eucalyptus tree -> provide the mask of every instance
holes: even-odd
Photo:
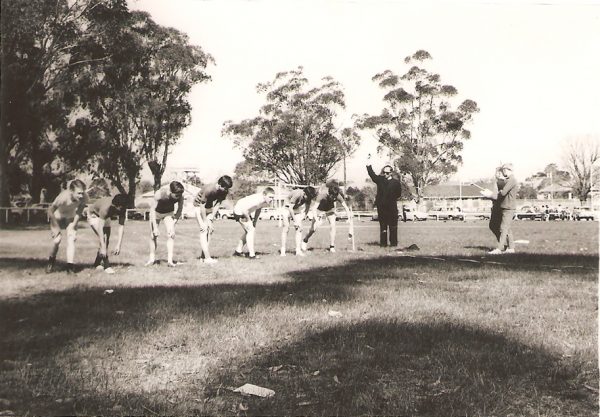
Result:
[[[2,0],[1,30],[2,34],[2,118],[0,127],[0,197],[2,205],[8,204],[8,177],[10,172],[16,184],[24,178],[29,178],[31,195],[36,202],[44,182],[52,173],[51,163],[59,157],[56,138],[61,135],[71,119],[73,109],[78,106],[77,94],[73,84],[78,75],[98,62],[105,60],[107,56],[90,57],[89,50],[101,28],[97,20],[109,20],[126,10],[126,0]]]
[[[458,166],[462,161],[461,153],[465,141],[471,138],[471,132],[465,127],[472,121],[473,115],[480,110],[474,100],[466,99],[459,104],[455,105],[458,92],[454,86],[442,83],[441,76],[426,69],[423,64],[432,57],[427,51],[420,50],[404,59],[409,66],[409,70],[400,77],[389,69],[371,78],[386,92],[383,98],[385,105],[380,114],[374,115],[365,114],[357,118],[356,123],[358,129],[374,131],[380,145],[380,150],[388,151],[395,160],[394,163],[406,182],[414,186],[419,200],[426,185],[435,184],[456,172]]]
[[[155,187],[160,185],[160,179],[166,165],[169,148],[178,138],[183,128],[189,124],[191,108],[186,97],[193,84],[209,79],[203,71],[211,57],[198,48],[188,43],[187,36],[175,30],[161,27],[154,22],[146,12],[130,12],[121,19],[107,22],[106,36],[101,39],[102,50],[98,53],[111,55],[111,59],[96,67],[96,71],[89,73],[81,88],[85,93],[86,112],[79,117],[85,125],[89,119],[88,134],[80,136],[81,141],[88,150],[89,168],[98,175],[108,178],[119,191],[129,195],[130,203],[134,203],[136,190],[143,164],[148,161],[155,178]]]
[[[303,73],[303,69],[300,67],[295,70],[277,73],[273,81],[258,84],[257,93],[265,95],[265,101],[256,117],[238,122],[228,121],[224,123],[223,134],[232,139],[235,146],[243,151],[244,158],[255,170],[267,172],[286,183],[315,184],[327,181],[336,165],[355,150],[359,142],[359,138],[353,128],[340,129],[336,124],[341,112],[345,107],[345,98],[340,84],[330,77],[323,78],[319,86],[311,86]]]
[[[167,163],[168,156],[172,146],[178,141],[184,128],[191,124],[191,106],[188,100],[188,95],[194,85],[210,80],[210,76],[205,71],[208,64],[214,62],[213,58],[202,50],[199,46],[191,45],[187,35],[172,28],[162,27],[147,21],[151,36],[147,36],[147,45],[151,50],[150,69],[148,80],[147,114],[138,120],[138,127],[144,137],[143,146],[144,154],[154,178],[154,188],[159,189]]]

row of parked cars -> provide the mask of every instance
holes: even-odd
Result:
[[[573,220],[580,221],[585,220],[587,221],[600,220],[600,212],[594,211],[588,207],[582,207],[570,209],[566,208],[549,208],[543,210],[535,206],[523,206],[515,212],[514,220],[537,220],[541,221],[558,220]]]

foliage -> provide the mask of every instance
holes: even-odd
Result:
[[[81,159],[82,154],[86,154],[90,162],[87,167],[91,171],[107,177],[121,193],[128,193],[132,206],[135,198],[136,187],[144,160],[149,159],[149,166],[154,176],[154,186],[158,189],[166,165],[169,146],[175,142],[182,130],[189,122],[190,107],[185,97],[193,84],[207,78],[201,71],[209,57],[203,54],[200,48],[187,45],[187,37],[173,29],[160,28],[145,12],[131,12],[105,23],[106,31],[97,41],[102,54],[111,55],[111,60],[102,63],[81,80],[86,112],[79,118],[73,131],[79,140],[67,140],[69,144],[78,143],[79,149],[72,148],[73,159]]]
[[[233,186],[229,194],[229,198],[236,200],[256,192],[257,186],[262,185],[272,184],[272,179],[268,173],[263,171],[258,171],[247,161],[241,161],[236,166],[234,170],[233,181]]]
[[[191,121],[191,107],[186,98],[195,84],[211,79],[204,71],[209,62],[213,62],[213,58],[197,46],[190,45],[187,35],[174,29],[161,27],[155,24],[148,19],[147,23],[150,29],[146,42],[147,52],[150,56],[147,92],[147,105],[145,117],[139,119],[139,127],[144,137],[143,152],[155,179],[154,186],[158,190],[167,164],[167,160],[170,148],[179,138],[183,129],[188,126]]]
[[[353,187],[351,186],[346,189],[346,194],[350,200],[350,206],[355,210],[369,210],[373,209],[376,192],[375,188],[371,186],[364,186],[363,188]]]
[[[359,138],[353,128],[338,129],[335,125],[336,117],[345,106],[344,95],[340,84],[330,77],[323,78],[320,86],[312,87],[304,76],[303,69],[301,67],[292,71],[278,73],[272,82],[257,85],[257,91],[266,96],[266,102],[261,108],[258,116],[236,123],[229,121],[224,124],[223,133],[233,139],[235,146],[243,150],[244,157],[253,168],[262,171],[267,171],[277,178],[287,183],[314,184],[325,182],[336,165],[346,156],[352,154],[359,142]]]
[[[535,188],[530,185],[525,184],[521,184],[518,191],[517,192],[517,198],[520,199],[537,199],[537,192]]]
[[[432,57],[428,52],[421,50],[405,58],[405,64],[413,64],[404,75],[398,76],[389,69],[376,75],[372,79],[386,92],[383,98],[386,106],[379,115],[363,115],[356,120],[356,127],[365,130],[374,130],[380,144],[380,150],[388,150],[392,156],[396,157],[395,164],[397,168],[415,188],[420,200],[425,186],[437,183],[456,172],[458,165],[462,162],[461,153],[464,141],[470,139],[471,133],[466,127],[472,120],[473,114],[479,111],[476,101],[466,99],[455,108],[451,100],[458,95],[457,89],[451,85],[443,84],[440,75],[427,70],[421,65]]]
[[[581,202],[586,201],[593,187],[597,189],[600,184],[600,167],[596,166],[600,160],[600,137],[590,135],[570,139],[565,142],[563,153],[564,163],[571,177],[571,185],[573,190],[573,194],[578,197]]]
[[[98,24],[98,16],[109,20],[123,11],[126,6],[125,0],[3,0],[2,5],[2,116],[0,158],[2,179],[0,192],[4,199],[6,182],[5,174],[11,172],[10,166],[24,167],[30,175],[30,189],[35,202],[42,186],[47,186],[53,177],[60,176],[71,171],[71,167],[60,160],[57,138],[64,134],[67,129],[72,113],[77,107],[78,103],[74,81],[79,75],[107,57],[99,55],[92,59],[88,53],[94,38],[102,30]]]

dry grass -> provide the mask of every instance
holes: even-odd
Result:
[[[208,267],[195,259],[198,248],[194,223],[186,220],[178,228],[175,258],[186,262],[174,269],[161,265],[145,269],[147,223],[128,222],[122,256],[112,258],[118,273],[111,276],[88,269],[95,253],[91,230],[80,231],[77,256],[83,269],[75,275],[42,273],[49,242],[47,229],[0,230],[0,331],[3,337],[0,343],[0,408],[20,414],[215,414],[374,415],[585,415],[598,414],[597,304],[598,223],[520,222],[515,225],[517,239],[529,239],[531,244],[519,246],[517,255],[495,258],[484,256],[493,239],[483,222],[402,224],[401,246],[416,243],[422,250],[401,255],[375,246],[377,227],[368,221],[356,228],[359,252],[348,252],[341,225],[337,254],[327,254],[327,229],[320,230],[313,240],[315,248],[306,259],[277,256],[279,230],[272,221],[259,224],[258,249],[264,256],[258,261],[230,257],[241,229],[232,221],[220,221],[212,246],[220,263]],[[244,397],[230,390],[247,382],[275,390],[274,398]],[[342,317],[331,317],[330,311],[340,312]],[[159,257],[165,257],[162,239]],[[288,248],[293,247],[290,231]]]

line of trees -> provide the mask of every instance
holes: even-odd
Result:
[[[256,117],[238,122],[229,121],[224,124],[223,134],[233,140],[234,145],[243,150],[244,157],[253,169],[269,173],[274,177],[289,183],[316,184],[326,181],[337,164],[355,151],[360,142],[360,132],[370,132],[375,134],[380,144],[379,151],[388,153],[400,173],[405,184],[414,186],[419,200],[426,185],[435,184],[455,173],[461,160],[462,143],[472,136],[466,127],[479,109],[475,101],[467,99],[454,106],[458,92],[455,87],[442,83],[440,75],[427,70],[423,64],[432,58],[428,52],[420,50],[405,59],[410,68],[402,77],[388,70],[374,76],[373,80],[386,92],[383,98],[385,106],[379,115],[355,115],[352,127],[336,128],[336,120],[339,120],[345,107],[345,98],[341,85],[330,77],[323,78],[321,85],[314,86],[304,77],[302,68],[277,74],[274,80],[257,86],[258,92],[265,95],[265,102]]]
[[[143,164],[147,161],[154,177],[154,186],[159,187],[167,162],[169,151],[189,124],[191,109],[187,96],[193,85],[210,80],[205,68],[214,60],[199,47],[190,44],[187,35],[174,29],[157,25],[146,12],[129,11],[126,0],[2,0],[1,30],[2,68],[2,113],[0,129],[0,206],[9,205],[9,195],[18,193],[25,184],[36,203],[42,188],[52,190],[77,173],[83,172],[106,178],[122,193],[128,193],[132,205]]]

